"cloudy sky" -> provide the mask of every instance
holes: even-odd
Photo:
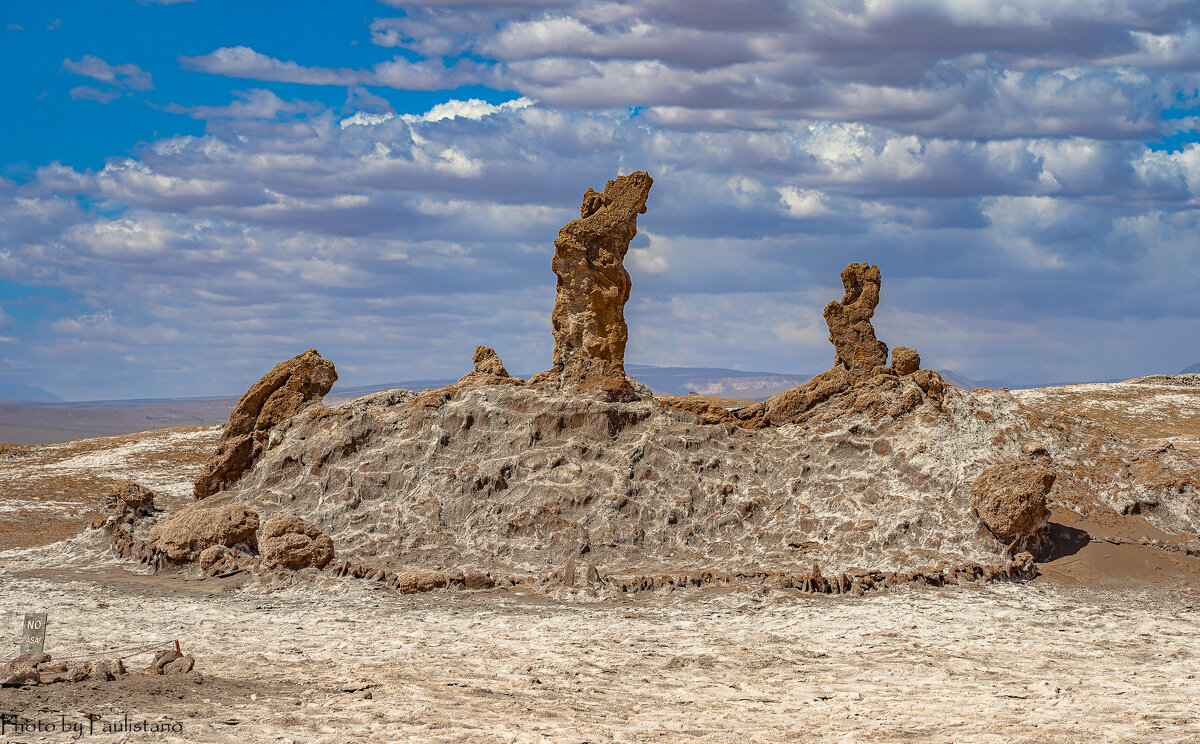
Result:
[[[314,346],[335,362],[345,385],[464,374],[476,342],[495,346],[511,371],[536,371],[549,366],[554,280],[550,265],[556,229],[576,215],[582,191],[622,172],[647,169],[656,180],[630,256],[629,362],[795,372],[825,370],[833,359],[820,309],[841,292],[837,272],[850,260],[877,263],[885,279],[877,323],[883,341],[917,347],[928,366],[1016,384],[1174,372],[1200,360],[1200,7],[1194,0],[548,0],[257,2],[238,0],[10,0],[0,3],[0,54],[6,101],[0,131],[0,382],[37,384],[67,399],[238,394],[275,362]]]

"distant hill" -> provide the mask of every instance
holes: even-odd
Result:
[[[19,444],[37,444],[130,433],[180,426],[208,425],[226,421],[237,398],[231,397],[210,398],[149,399],[71,402],[0,402],[0,442]]]
[[[657,394],[674,395],[684,395],[694,392],[707,396],[754,400],[763,400],[782,391],[808,381],[813,377],[808,374],[787,374],[704,367],[660,367],[648,365],[626,364],[626,370],[629,375],[647,385]]]
[[[47,401],[60,401],[63,399],[40,387],[19,383],[0,381],[0,399]]]
[[[1181,372],[1181,374],[1189,374],[1200,373],[1200,361],[1185,368]]]
[[[983,385],[953,371],[953,370],[944,369],[939,371],[945,381],[963,390],[972,390],[979,387],[988,385]]]

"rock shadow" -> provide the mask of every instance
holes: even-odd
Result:
[[[1090,534],[1084,530],[1068,526],[1055,522],[1051,522],[1048,527],[1049,531],[1049,537],[1037,558],[1038,562],[1048,562],[1073,555],[1077,553],[1091,541]]]

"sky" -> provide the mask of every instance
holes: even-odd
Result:
[[[875,326],[885,343],[917,348],[926,366],[1018,385],[1175,372],[1200,360],[1200,7],[1194,0],[589,0],[367,0],[260,2],[213,0],[0,0],[0,66],[6,102],[0,121],[0,384],[34,385],[73,400],[239,394],[275,363],[313,346],[334,362],[345,386],[458,375],[469,371],[475,344],[492,345],[512,372],[536,372],[550,365],[555,277],[549,268],[557,229],[576,216],[583,191],[632,170],[648,170],[656,181],[626,263],[632,277],[627,362],[814,374],[833,362],[821,308],[842,293],[837,273],[850,260],[879,264],[884,280]]]

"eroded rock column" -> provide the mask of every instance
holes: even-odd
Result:
[[[835,347],[835,366],[841,366],[856,376],[870,374],[887,364],[888,350],[886,344],[876,338],[871,320],[880,298],[881,276],[878,267],[864,263],[850,263],[841,273],[844,295],[841,301],[831,301],[824,310],[823,314],[830,331],[830,340]]]
[[[638,171],[609,181],[602,194],[589,188],[583,197],[580,218],[562,227],[556,240],[552,268],[558,278],[556,302],[552,317],[554,338],[553,369],[534,377],[531,382],[556,382],[565,389],[595,390],[620,398],[638,397],[626,377],[623,362],[628,333],[622,309],[630,296],[631,280],[623,264],[630,242],[637,235],[637,216],[646,212],[646,202],[653,180],[646,172]]]

